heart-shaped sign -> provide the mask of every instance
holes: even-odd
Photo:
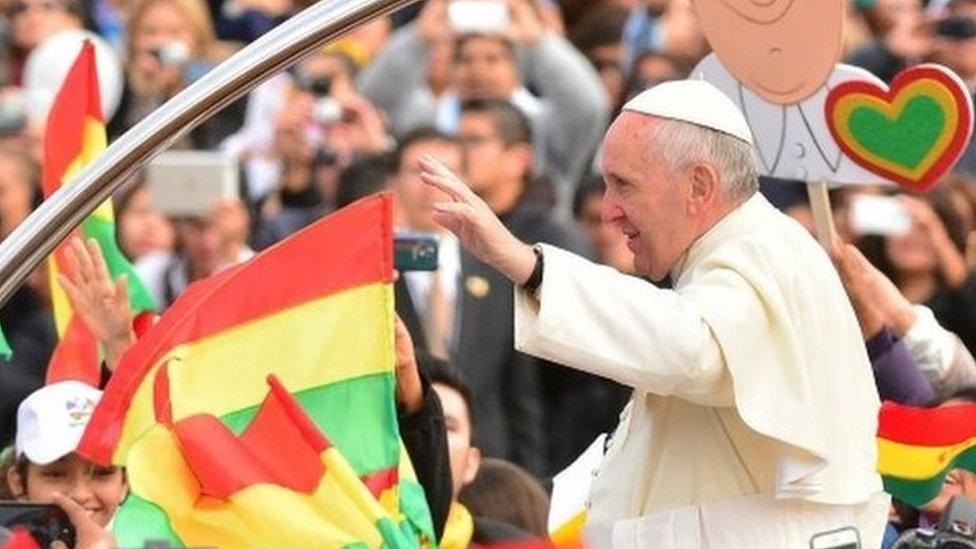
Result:
[[[973,131],[973,102],[964,83],[951,71],[939,65],[925,64],[906,69],[897,75],[888,89],[863,81],[847,81],[832,89],[825,104],[828,126],[835,140],[848,157],[868,170],[916,191],[923,191],[930,188],[953,167],[965,150]]]

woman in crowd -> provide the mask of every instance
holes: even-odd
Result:
[[[108,126],[111,137],[119,136],[188,85],[203,76],[223,55],[216,40],[212,20],[206,4],[203,0],[140,0],[132,4],[128,24],[126,79],[121,105]],[[204,122],[186,137],[176,142],[178,147],[185,148],[212,149],[242,125],[244,104],[239,100]]]
[[[26,60],[31,51],[46,39],[61,31],[83,28],[84,13],[78,0],[9,0],[4,2],[5,12],[9,26],[9,33],[7,47],[7,73],[3,83],[19,86],[23,84],[23,73]]]
[[[155,252],[164,252],[172,250],[175,238],[174,228],[168,219],[153,206],[147,187],[140,182],[126,189],[114,198],[115,214],[118,227],[118,242],[124,254],[133,262]]]
[[[239,200],[224,200],[213,205],[208,214],[170,218],[176,236],[174,249],[154,252],[144,256],[135,264],[136,270],[162,311],[170,306],[189,284],[215,274],[226,268],[249,259],[255,254],[247,244],[249,228],[249,216],[243,203]]]
[[[911,219],[911,228],[903,234],[880,237],[866,236],[860,243],[866,255],[898,288],[911,303],[927,305],[942,326],[958,335],[970,352],[976,349],[976,278],[966,265],[964,253],[968,236],[964,227],[973,221],[966,219],[952,199],[952,190],[937,189],[924,198],[905,195],[898,196]]]

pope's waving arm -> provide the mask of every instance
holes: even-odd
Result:
[[[673,291],[659,289],[642,279],[625,275],[554,247],[541,246],[544,265],[543,281],[536,296],[522,289],[516,289],[516,346],[524,352],[609,378],[642,391],[679,396],[707,405],[726,406],[732,403],[731,381],[717,342],[708,326],[689,301]],[[448,169],[432,158],[422,160],[424,181],[444,192],[449,200],[435,204],[435,220],[456,235],[464,247],[481,260],[495,267],[520,288],[531,278],[537,262],[536,252],[509,232],[484,202]]]

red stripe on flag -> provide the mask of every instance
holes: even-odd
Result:
[[[168,364],[164,364],[158,369],[154,379],[153,392],[154,415],[157,421],[165,425],[172,425],[173,421],[172,409],[169,386]]]
[[[274,440],[275,434],[267,431],[268,427],[280,424],[287,424],[294,427],[307,445],[315,450],[316,456],[331,447],[330,441],[314,423],[291,394],[284,387],[275,375],[270,375],[267,380],[270,387],[270,395],[244,434],[245,438],[251,437],[258,441],[265,440],[270,441]],[[263,411],[275,420],[273,421],[263,420],[259,422]],[[275,414],[284,415],[280,419]]]
[[[94,47],[92,43],[86,40],[77,58],[66,76],[63,84],[53,103],[49,113],[45,136],[43,175],[43,184],[44,196],[47,197],[60,187],[64,175],[67,169],[83,150],[84,127],[86,115],[101,121],[102,117],[99,95],[97,91],[97,73]],[[89,82],[93,84],[95,92],[90,88]]]
[[[388,192],[364,199],[321,220],[255,257],[247,263],[191,285],[154,327],[123,356],[78,448],[81,454],[99,463],[108,464],[121,434],[122,422],[136,390],[149,370],[169,350],[177,345],[219,333],[233,326],[274,314],[315,299],[372,283],[392,283],[393,268],[392,249],[392,199]]]
[[[392,468],[383,470],[361,477],[361,480],[374,497],[379,498],[383,491],[394,487],[399,482],[398,472],[398,468]]]
[[[73,315],[62,338],[55,349],[48,367],[46,378],[47,384],[68,380],[74,380],[82,382],[94,387],[99,387],[101,383],[101,375],[97,340],[79,316]]]
[[[882,405],[879,415],[879,424],[878,437],[905,445],[927,446],[947,446],[965,441],[976,436],[976,404],[962,404],[955,406],[946,406],[938,408],[919,408],[901,405],[891,402],[886,402]]]
[[[268,483],[282,486],[310,495],[318,486],[325,471],[320,455],[329,447],[329,442],[315,426],[290,394],[272,376],[269,380],[270,391],[249,426],[240,437],[235,436],[218,418],[207,414],[200,414],[174,423],[173,428],[189,466],[200,483],[202,494],[225,499],[253,484]]]

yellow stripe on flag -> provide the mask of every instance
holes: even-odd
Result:
[[[334,447],[320,454],[326,473],[314,493],[304,494],[270,484],[258,484],[243,489],[226,500],[200,495],[199,485],[183,458],[174,435],[162,425],[156,425],[134,445],[130,454],[127,473],[133,491],[165,512],[173,530],[187,546],[246,547],[336,547],[361,541],[371,547],[381,547],[383,540],[375,524],[385,513]]]
[[[71,318],[73,314],[73,310],[67,297],[58,280],[59,270],[53,256],[47,260],[47,266],[53,312],[58,338],[59,340],[63,338]]]
[[[976,437],[955,444],[946,446],[917,446],[902,444],[884,439],[878,439],[878,472],[883,475],[896,477],[909,480],[924,480],[929,479],[941,473],[954,459],[967,450],[976,446]]]
[[[391,337],[393,327],[386,324],[393,318],[393,289],[391,284],[377,283],[356,288],[315,300],[258,320],[239,325],[210,337],[175,347],[160,360],[134,394],[115,456],[118,462],[136,438],[154,423],[153,390],[154,371],[169,361],[179,361],[179,366],[168,369],[173,420],[177,421],[198,413],[206,413],[219,417],[260,403],[267,393],[266,377],[274,372],[293,393],[362,376],[393,371],[394,361]],[[309,329],[321,334],[313,346],[309,344]],[[234,391],[213,391],[214,387],[233,386]],[[285,368],[289,364],[311,365],[303,368]]]
[[[80,171],[97,157],[107,147],[105,126],[101,121],[89,116],[85,117],[82,144],[82,149],[77,157],[71,163],[61,178],[62,186],[70,184]],[[57,280],[59,272],[55,260],[48,260],[48,271],[51,293],[51,298],[57,332],[59,339],[63,337],[73,313],[69,300]],[[101,219],[114,223],[114,215],[111,200],[106,200],[89,216]]]

